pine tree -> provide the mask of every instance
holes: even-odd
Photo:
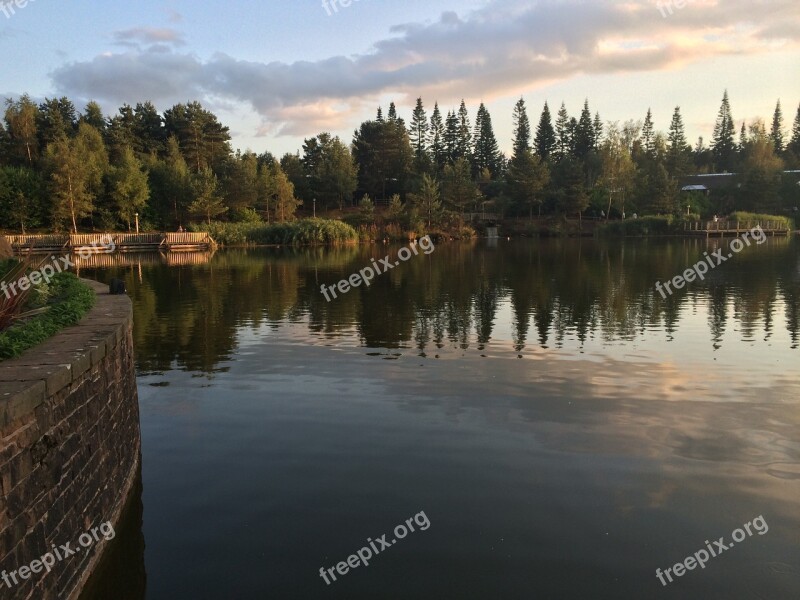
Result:
[[[740,131],[738,148],[740,153],[744,153],[747,145],[747,133],[746,124],[743,120]]]
[[[641,138],[643,147],[646,154],[651,158],[655,156],[655,135],[651,109],[649,107],[647,113],[642,129]]]
[[[379,122],[384,122],[384,120],[382,112],[382,108],[379,106],[377,110],[376,121]]]
[[[395,122],[398,120],[396,108],[394,102],[390,102],[389,110],[388,111],[387,120],[390,122]]]
[[[576,157],[583,158],[587,156],[590,151],[595,147],[595,131],[587,99],[582,110],[575,134],[574,144],[574,152]]]
[[[770,138],[774,146],[775,152],[779,155],[783,153],[784,149],[783,117],[780,101],[778,99],[773,117]]]
[[[677,178],[685,174],[688,162],[687,157],[687,141],[683,122],[680,111],[680,107],[676,107],[673,116],[669,130],[668,141],[667,166],[671,175]]]
[[[468,112],[463,99],[458,112],[458,128],[455,158],[465,158],[470,160],[470,152],[472,144],[472,138],[470,130],[470,122]]]
[[[556,153],[559,161],[569,154],[572,143],[570,132],[570,120],[564,102],[562,104],[558,112],[555,125],[556,141]]]
[[[431,117],[429,129],[429,145],[431,157],[437,169],[442,169],[446,161],[445,129],[438,103],[435,103],[434,109]]]
[[[796,116],[794,120],[792,131],[792,135],[789,143],[787,149],[793,153],[796,157],[800,157],[800,105],[798,105]]]
[[[727,89],[724,93],[722,102],[714,129],[711,147],[715,158],[717,170],[728,172],[733,171],[736,151],[734,122],[732,118]]]
[[[423,170],[428,163],[428,153],[427,138],[429,126],[426,113],[423,106],[422,99],[418,98],[412,117],[411,125],[409,134],[415,156],[418,171]]]
[[[548,104],[546,101],[537,127],[535,139],[535,151],[542,160],[548,160],[556,150],[557,144],[556,132],[553,127],[552,120]]]
[[[594,119],[593,125],[594,131],[594,149],[598,150],[600,145],[602,141],[603,133],[603,125],[599,113],[600,112],[596,112]]]
[[[451,163],[456,160],[457,156],[458,140],[458,119],[453,111],[449,111],[446,118],[445,133],[446,163]]]
[[[476,120],[475,143],[473,154],[473,174],[481,173],[486,168],[494,179],[500,174],[502,163],[498,144],[494,133],[490,114],[483,103],[481,103],[478,112],[478,116]]]
[[[531,128],[527,113],[524,99],[520,98],[514,107],[513,118],[514,134],[512,160],[523,155],[526,151],[530,150]]]

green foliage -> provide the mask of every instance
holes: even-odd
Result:
[[[770,222],[778,224],[790,230],[794,230],[794,220],[789,217],[766,214],[754,213],[742,211],[737,211],[726,217],[731,221],[737,221],[743,224],[748,223],[752,223],[754,227],[756,222],[767,223],[765,222]]]
[[[356,242],[360,237],[355,229],[342,221],[314,218],[291,222],[270,224],[244,223],[225,223],[217,222],[190,226],[190,230],[207,232],[217,243],[228,246],[263,245],[291,245],[295,246],[314,245],[337,245]]]
[[[639,218],[616,221],[612,221],[598,227],[597,231],[599,235],[623,237],[631,237],[653,235],[667,235],[675,231],[676,224],[675,217],[671,216],[646,216]]]
[[[257,211],[251,208],[237,208],[232,210],[231,215],[231,221],[235,223],[260,224],[264,222]]]
[[[95,303],[95,292],[73,274],[64,272],[56,275],[52,278],[47,295],[47,311],[31,318],[17,323],[0,333],[0,359],[6,359],[18,356],[28,349],[41,343],[62,329],[78,323]]]

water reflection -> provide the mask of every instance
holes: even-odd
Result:
[[[415,349],[420,356],[434,355],[446,346],[482,351],[493,341],[500,313],[507,310],[511,320],[510,348],[519,353],[534,347],[585,349],[591,339],[618,346],[644,339],[650,332],[663,332],[667,343],[698,314],[706,318],[706,350],[721,350],[729,330],[735,333],[727,343],[771,341],[778,331],[788,335],[786,349],[797,350],[800,343],[800,257],[797,242],[778,238],[744,252],[676,294],[663,299],[654,289],[654,282],[670,279],[728,240],[656,240],[609,242],[574,240],[530,242],[502,240],[497,248],[479,242],[440,245],[429,257],[420,256],[375,279],[369,288],[357,288],[328,303],[320,292],[320,284],[333,284],[368,264],[370,259],[397,250],[383,246],[319,249],[230,250],[196,257],[182,256],[183,266],[174,267],[154,258],[89,274],[102,280],[123,275],[134,301],[138,358],[141,371],[161,371],[173,366],[211,373],[232,356],[240,339],[239,328],[257,330],[263,325],[276,331],[288,323],[304,323],[309,331],[327,339],[352,338],[365,348]]]
[[[401,598],[615,598],[796,597],[800,582],[796,561],[800,459],[797,362],[800,284],[798,243],[781,239],[747,250],[665,301],[653,286],[680,273],[721,241],[691,240],[565,240],[446,244],[327,304],[320,291],[396,248],[230,250],[217,253],[206,263],[172,267],[160,262],[124,265],[92,273],[100,280],[123,276],[133,299],[142,419],[149,596],[155,598],[373,598],[389,589]],[[315,574],[320,566],[343,558],[402,516],[425,509],[432,529],[373,566],[327,589]],[[703,572],[663,591],[653,574],[697,549],[707,536],[720,536],[763,512],[772,530]]]

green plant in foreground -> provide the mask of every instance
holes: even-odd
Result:
[[[93,306],[96,298],[93,290],[81,281],[73,274],[64,272],[54,276],[49,284],[47,310],[43,313],[16,323],[0,333],[0,359],[16,358],[26,350],[41,343],[62,329],[78,323]]]

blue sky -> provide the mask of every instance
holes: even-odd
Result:
[[[770,119],[776,101],[780,96],[788,129],[800,102],[800,4],[795,0],[693,0],[664,17],[655,0],[460,0],[357,0],[328,14],[321,0],[202,2],[149,0],[115,4],[92,0],[34,0],[7,18],[0,13],[0,46],[4,59],[0,67],[0,94],[13,97],[26,91],[36,98],[66,94],[80,106],[94,98],[109,112],[125,102],[153,101],[161,111],[177,102],[198,99],[231,128],[235,147],[278,154],[299,149],[304,138],[328,130],[348,141],[361,120],[372,117],[378,104],[395,100],[401,116],[409,119],[415,99],[421,95],[430,113],[435,99],[445,111],[465,98],[473,118],[479,102],[487,102],[502,149],[508,151],[511,140],[511,109],[522,94],[534,123],[546,99],[555,112],[563,99],[572,115],[578,112],[587,96],[604,121],[643,117],[648,107],[652,107],[658,129],[666,130],[674,106],[680,104],[691,140],[702,134],[708,141],[723,91],[729,89],[735,120]]]

